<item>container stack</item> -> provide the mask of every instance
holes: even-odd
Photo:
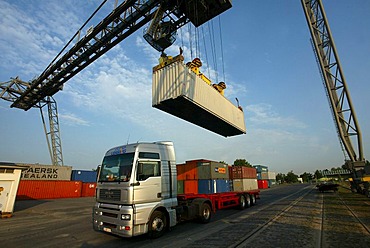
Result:
[[[276,173],[274,172],[269,171],[267,166],[259,165],[255,165],[252,167],[256,168],[257,174],[258,184],[258,188],[260,189],[264,189],[269,188],[274,185],[276,184]]]
[[[257,169],[243,166],[234,166],[230,168],[231,174],[231,178],[233,182],[233,191],[239,192],[243,191],[254,190],[258,189],[258,185],[256,177],[256,170]]]
[[[195,160],[187,161],[183,164],[178,164],[177,167],[178,191],[179,194],[208,194],[226,192],[230,192],[230,183],[228,165],[221,163],[204,159]]]
[[[87,197],[93,197],[96,193],[96,186],[97,172],[85,170],[72,170],[72,166],[58,166],[34,164],[26,164],[28,168],[22,171],[21,178],[18,189],[16,199],[47,199],[64,198]]]

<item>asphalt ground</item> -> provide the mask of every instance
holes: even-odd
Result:
[[[320,193],[316,190],[314,185],[297,184],[276,187],[261,191],[261,198],[254,207],[243,210],[231,209],[218,211],[213,215],[210,223],[202,224],[191,222],[180,223],[161,238],[152,240],[145,236],[141,236],[127,239],[104,233],[94,231],[92,227],[92,208],[95,198],[79,198],[44,200],[32,200],[16,201],[14,215],[10,218],[0,219],[0,247],[113,247],[243,247],[370,247],[370,236],[362,224],[370,228],[370,199],[358,194],[354,194],[343,188],[337,193],[331,192]],[[357,218],[346,207],[350,208]]]

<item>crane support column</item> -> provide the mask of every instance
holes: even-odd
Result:
[[[304,11],[311,35],[315,51],[331,107],[340,139],[348,155],[349,159],[352,163],[352,167],[363,168],[365,164],[364,160],[361,135],[360,129],[349,92],[336,49],[321,0],[301,0]],[[358,155],[356,152],[352,144],[351,140],[357,140]]]

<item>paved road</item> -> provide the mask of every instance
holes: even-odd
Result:
[[[324,195],[330,196],[333,194],[318,194],[313,185],[302,185],[281,186],[261,191],[261,199],[257,201],[257,205],[242,211],[233,209],[218,211],[213,217],[211,222],[207,224],[200,224],[191,222],[181,223],[159,239],[152,240],[143,236],[126,239],[103,233],[92,231],[91,214],[94,198],[63,199],[39,201],[33,200],[16,202],[14,216],[8,219],[0,219],[0,233],[1,247],[128,247],[245,247],[249,246],[260,247],[298,247],[301,243],[305,247],[331,247],[320,243],[323,236],[320,231],[320,219],[322,215],[319,207]],[[306,209],[305,213],[295,211],[298,205]],[[367,242],[366,238],[363,242]]]

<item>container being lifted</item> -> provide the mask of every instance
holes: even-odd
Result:
[[[157,66],[153,68],[152,102],[152,106],[187,121],[223,136],[226,137],[238,135],[247,133],[246,131],[243,111],[232,103],[204,80],[203,74],[197,74],[184,64],[182,54],[175,57],[164,66]]]

